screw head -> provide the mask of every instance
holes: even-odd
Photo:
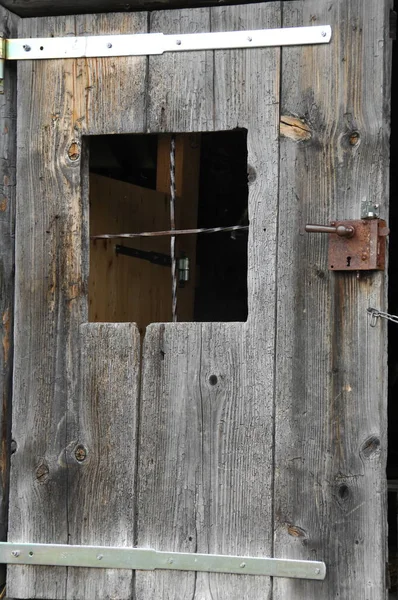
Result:
[[[107,46],[109,49],[112,48],[112,43],[109,42],[107,45]]]
[[[19,557],[20,555],[20,551],[16,550],[12,551],[11,554],[15,557]]]
[[[25,44],[24,46],[23,44],[23,49],[27,52],[28,52],[32,49],[31,48],[29,45]]]
[[[176,45],[181,45],[181,43],[182,43],[180,39],[177,39],[176,41]]]
[[[316,575],[320,574],[320,569],[318,568],[315,569],[315,574],[318,574]]]
[[[102,554],[98,554],[97,557],[98,560],[102,560],[103,556]]]
[[[321,34],[322,37],[326,37],[327,36],[327,32],[326,31],[322,31]]]
[[[252,37],[250,36],[248,36],[247,39],[250,43],[252,41]]]
[[[241,568],[245,568],[246,564],[247,563],[243,562],[239,565],[240,567]]]

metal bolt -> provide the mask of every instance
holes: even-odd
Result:
[[[322,31],[321,34],[322,37],[326,37],[327,36],[327,32],[326,31]]]
[[[246,567],[246,563],[244,562],[243,562],[240,564],[240,568],[245,568]]]
[[[100,554],[98,556],[97,554],[97,559],[100,560],[102,560],[103,556],[104,555]]]
[[[368,257],[369,256],[365,253],[363,253],[361,257],[362,261],[366,261]]]
[[[180,39],[177,39],[176,42],[177,45],[181,45],[181,43],[182,43]]]
[[[250,36],[248,36],[247,39],[250,43],[252,41],[252,37]]]
[[[109,49],[112,48],[112,43],[108,43],[107,46]]]
[[[13,550],[11,554],[15,557],[19,557],[20,555],[20,551],[16,550]]]
[[[24,46],[23,44],[23,49],[27,52],[28,52],[32,49],[31,48],[29,45],[25,44]]]
[[[174,562],[172,558],[169,558],[167,562],[170,564],[174,564],[172,563]]]
[[[315,573],[316,575],[320,574],[320,569],[318,568],[315,569]]]

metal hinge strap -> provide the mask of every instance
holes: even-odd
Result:
[[[320,26],[270,29],[243,31],[166,35],[162,33],[155,33],[124,35],[108,35],[73,37],[3,39],[0,55],[0,82],[4,77],[4,60],[57,59],[92,57],[140,56],[145,55],[160,55],[166,52],[179,52],[183,51],[251,48],[316,44],[324,44],[330,42],[332,31],[330,25]]]
[[[158,551],[151,549],[45,544],[36,544],[1,542],[0,547],[0,563],[11,564],[51,566],[124,569],[143,570],[154,570],[158,569],[256,575],[317,580],[323,580],[326,575],[326,567],[323,562],[272,558],[248,557],[208,554],[201,554]]]

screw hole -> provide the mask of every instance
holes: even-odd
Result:
[[[44,47],[42,46],[40,46],[40,50],[43,51],[44,49]]]
[[[34,551],[30,551],[29,554],[30,557],[32,557],[34,553],[32,552]]]
[[[347,256],[347,267],[350,267],[351,261],[352,256],[351,258],[351,256]]]

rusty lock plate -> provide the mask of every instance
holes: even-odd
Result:
[[[384,270],[385,266],[386,242],[386,237],[390,232],[384,220],[378,219],[363,219],[358,220],[333,221],[329,226],[307,224],[305,230],[309,233],[327,233],[329,237],[329,270],[339,271]]]
[[[379,270],[384,270],[385,266],[386,242],[386,236],[390,233],[385,221],[380,219],[361,219],[363,220],[335,221],[331,223],[332,228],[342,226],[349,228],[354,228],[354,234],[350,237],[343,237],[330,232],[329,236],[329,270],[338,271]]]

